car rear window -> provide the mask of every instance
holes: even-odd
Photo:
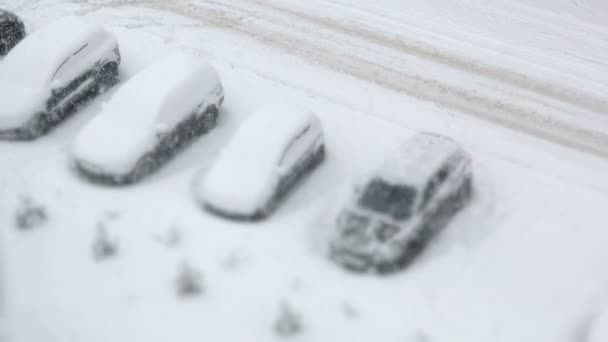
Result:
[[[373,179],[368,185],[359,199],[359,205],[370,210],[388,215],[396,220],[404,220],[409,218],[412,214],[413,209],[416,196],[416,189],[405,185],[391,184],[379,179]]]

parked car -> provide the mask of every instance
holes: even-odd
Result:
[[[100,114],[79,132],[74,143],[73,153],[77,168],[83,175],[95,182],[110,184],[127,184],[136,182],[155,171],[196,138],[215,127],[221,105],[224,99],[224,92],[217,73],[211,65],[197,57],[179,53],[175,53],[148,67],[134,76],[117,90]]]
[[[0,56],[4,56],[18,43],[25,37],[25,28],[24,24],[20,18],[15,14],[11,12],[6,10],[0,9]]]
[[[20,42],[6,57],[0,64],[0,91],[2,98],[0,105],[0,138],[9,139],[33,139],[44,134],[71,114],[81,105],[117,82],[120,54],[116,39],[100,26],[75,17],[66,17],[36,31]]]
[[[336,230],[330,242],[330,253],[333,260],[347,268],[356,271],[369,271],[381,273],[390,273],[403,268],[413,260],[425,247],[428,243],[449,221],[451,217],[468,203],[472,196],[472,181],[471,158],[458,144],[446,137],[428,133],[422,133],[416,135],[390,155],[383,164],[361,187],[357,187],[353,195],[340,211],[336,219]]]
[[[257,220],[267,217],[297,185],[321,163],[325,155],[324,141],[321,123],[314,113],[304,109],[282,104],[265,106],[252,114],[242,125],[202,180],[197,191],[199,199],[208,211],[228,218],[244,220]]]

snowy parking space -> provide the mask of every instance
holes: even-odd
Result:
[[[117,37],[121,51],[121,85],[143,68],[178,49],[207,59],[218,72],[226,95],[217,127],[140,184],[126,187],[95,186],[79,176],[71,162],[72,141],[118,89],[111,89],[46,136],[32,142],[0,142],[0,227],[2,231],[2,278],[5,302],[2,318],[7,341],[281,341],[399,341],[403,342],[494,341],[549,342],[582,341],[603,331],[592,324],[607,321],[600,318],[608,291],[605,262],[608,258],[608,160],[600,153],[472,115],[465,108],[410,95],[396,88],[348,72],[355,64],[344,64],[344,69],[330,67],[320,57],[350,55],[364,59],[378,55],[378,65],[401,72],[398,55],[363,54],[374,47],[358,40],[330,41],[328,33],[306,23],[282,33],[296,41],[317,41],[319,50],[309,52],[276,44],[273,37],[244,33],[243,27],[280,27],[281,15],[267,14],[269,1],[225,1],[222,7],[213,1],[126,1],[4,0],[0,6],[21,14],[29,31],[65,15],[79,15],[103,25]],[[365,177],[394,147],[421,130],[447,135],[462,144],[473,158],[474,196],[472,204],[457,216],[412,266],[394,275],[382,277],[349,273],[327,259],[327,239],[335,210],[352,183]],[[275,101],[287,102],[313,109],[322,122],[327,152],[326,160],[268,220],[256,223],[232,222],[204,212],[193,191],[194,176],[208,169],[244,119],[262,104]],[[539,35],[525,40],[514,55],[531,63],[537,51],[526,56],[534,41],[545,41],[542,34],[569,34],[559,26],[565,19],[595,34],[581,43],[581,49],[596,60],[607,52],[592,45],[608,31],[591,9],[606,10],[604,3],[590,0],[569,15],[554,13],[570,9],[565,1],[540,1],[533,7],[496,1],[496,6],[469,3],[481,28],[492,15],[531,23],[520,27],[522,34],[541,28]],[[362,1],[318,0],[311,2],[286,1],[281,4],[311,16],[321,15],[355,23],[369,16],[369,30],[384,26],[388,10],[398,2],[384,0],[373,6]],[[576,83],[578,90],[605,105],[607,65],[566,56],[547,43],[546,65],[558,81],[563,72],[580,81],[580,70],[596,70],[588,83]],[[487,94],[516,102],[521,95],[529,106],[556,105],[556,99],[525,90],[485,79],[479,84],[496,87]],[[559,102],[560,114],[576,107],[575,119],[560,115],[560,120],[591,128],[599,134],[608,134],[606,113]],[[41,224],[19,230],[16,217],[25,208],[42,210]],[[424,18],[435,19],[422,4],[412,8],[420,20],[409,23],[428,34]],[[191,293],[180,291],[185,268],[199,290]],[[515,62],[503,64],[535,79],[540,75]],[[420,76],[437,75],[445,69],[430,67],[423,58]],[[490,65],[496,62],[477,50],[462,58],[482,59]],[[460,70],[445,74],[454,85],[462,82]],[[530,15],[540,13],[542,21],[529,22]],[[437,26],[435,35],[443,36],[446,26]],[[444,49],[461,51],[459,45],[446,45]],[[434,14],[442,18],[450,15],[447,9]],[[500,29],[487,38],[500,39]],[[514,45],[512,35],[501,41]]]

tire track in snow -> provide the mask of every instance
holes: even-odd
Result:
[[[246,0],[259,6],[269,8],[282,13],[287,13],[292,16],[304,19],[317,25],[346,34],[363,38],[377,44],[397,49],[404,53],[433,61],[469,72],[482,75],[501,83],[507,83],[519,88],[526,89],[533,92],[597,112],[608,113],[608,100],[603,97],[599,97],[571,88],[545,81],[531,78],[527,75],[511,70],[473,60],[457,55],[420,41],[413,42],[405,41],[397,37],[389,36],[379,32],[370,30],[354,25],[316,16],[289,8],[272,1]]]
[[[518,103],[512,103],[504,96],[504,90],[492,94],[484,89],[468,89],[450,84],[444,81],[404,72],[349,53],[347,49],[336,51],[315,43],[315,36],[309,39],[298,37],[290,26],[282,26],[281,20],[270,18],[254,9],[240,6],[243,1],[236,5],[209,1],[201,1],[195,4],[178,1],[119,1],[102,2],[98,7],[143,6],[172,12],[209,25],[234,32],[268,44],[292,54],[332,69],[409,95],[424,100],[431,101],[498,124],[534,135],[556,143],[594,153],[608,159],[608,136],[602,132],[576,126],[555,117],[564,116],[549,105],[541,103],[544,112],[539,111],[538,107],[525,102],[522,98],[518,98]],[[446,56],[438,59],[447,59],[447,65],[456,67],[460,62],[451,60]],[[436,55],[432,53],[424,59],[437,59]],[[601,109],[605,106],[601,101],[595,104]],[[470,72],[477,75],[472,66],[468,66]],[[330,23],[323,28],[334,28],[334,24]],[[294,20],[288,12],[287,22]],[[266,21],[278,27],[268,27]],[[270,9],[277,12],[282,9]],[[252,0],[253,3],[260,3],[256,0]],[[348,34],[356,35],[357,31]],[[345,30],[338,26],[337,30]]]

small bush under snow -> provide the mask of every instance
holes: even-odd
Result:
[[[341,304],[341,310],[346,317],[350,319],[354,319],[358,317],[359,313],[357,309],[348,301],[344,300]]]
[[[176,282],[178,295],[185,297],[197,295],[204,293],[203,279],[202,274],[198,271],[194,269],[188,264],[184,263],[180,268]]]
[[[289,306],[289,304],[285,302],[281,304],[279,316],[275,322],[274,327],[275,334],[281,337],[291,337],[298,334],[302,332],[302,325],[300,316]]]
[[[35,228],[44,224],[48,220],[48,216],[45,208],[39,204],[35,202],[29,197],[26,196],[21,199],[21,203],[16,212],[15,219],[15,224],[18,229],[25,230]]]
[[[93,243],[92,248],[93,255],[94,259],[99,261],[116,255],[118,251],[118,239],[111,237],[108,232],[104,223],[99,222],[97,226],[97,234]]]

